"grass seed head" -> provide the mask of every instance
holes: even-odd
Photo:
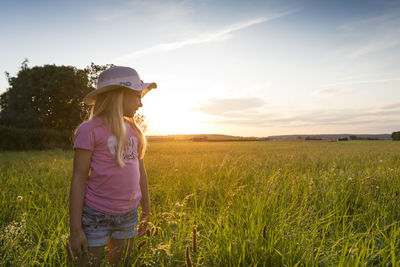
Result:
[[[192,238],[192,248],[193,252],[197,252],[197,227],[195,226],[193,227]]]
[[[185,255],[185,259],[186,267],[192,267],[193,265],[190,254],[190,246],[188,245],[186,246]]]
[[[149,238],[151,236],[151,232],[150,229],[148,229],[146,230],[146,234]]]
[[[142,240],[138,245],[137,249],[138,247],[138,250],[140,250],[144,247],[147,242],[146,240]]]
[[[313,184],[314,183],[312,178],[310,178],[309,187],[309,194],[313,193],[312,192],[312,188]]]
[[[156,236],[158,233],[158,227],[153,227],[151,230],[151,236]]]
[[[267,232],[267,225],[264,225],[262,232],[262,237],[265,238],[267,237],[266,230]]]
[[[69,242],[68,239],[64,245],[65,248],[67,253],[67,259],[71,262],[73,262],[74,259],[71,247]]]

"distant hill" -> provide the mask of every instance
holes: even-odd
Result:
[[[243,141],[258,140],[261,138],[253,137],[248,137],[236,136],[217,134],[200,134],[196,135],[194,134],[191,134],[187,135],[177,135],[155,136],[147,136],[148,141],[157,141],[178,140],[191,140],[196,139],[206,141]]]
[[[295,135],[280,135],[264,137],[250,137],[236,136],[217,134],[189,134],[185,135],[182,134],[178,135],[171,135],[147,136],[148,141],[159,141],[178,140],[183,141],[187,140],[210,141],[251,141],[274,140],[297,140],[301,139],[320,140],[329,140],[342,138],[355,139],[369,139],[388,140],[392,139],[390,134],[327,134]]]
[[[285,135],[269,136],[269,139],[278,140],[287,140],[304,139],[308,138],[315,139],[323,139],[321,140],[332,139],[347,138],[351,139],[351,137],[357,137],[354,139],[372,139],[385,140],[392,139],[390,134],[314,134],[312,135]]]

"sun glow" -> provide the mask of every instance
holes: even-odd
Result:
[[[204,119],[202,115],[195,112],[186,111],[178,110],[170,110],[167,112],[162,113],[156,112],[148,115],[148,135],[158,135],[181,134],[192,134],[209,133],[215,131],[211,125],[200,122]]]
[[[189,134],[212,133],[217,129],[211,124],[204,121],[208,121],[208,116],[200,112],[190,110],[194,107],[194,103],[176,101],[175,96],[170,99],[165,99],[169,96],[164,96],[162,101],[160,97],[156,96],[146,99],[143,108],[138,111],[145,116],[145,121],[148,127],[146,133],[148,135],[160,135],[183,134]]]

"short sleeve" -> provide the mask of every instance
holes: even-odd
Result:
[[[77,149],[76,148],[88,150],[93,151],[94,149],[94,141],[93,128],[91,124],[86,122],[83,122],[78,128],[75,134],[74,143],[73,149]]]

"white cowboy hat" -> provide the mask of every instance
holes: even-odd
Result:
[[[154,83],[143,83],[138,74],[135,70],[129,67],[118,66],[114,66],[100,73],[98,80],[97,88],[88,94],[84,98],[84,102],[89,105],[94,105],[97,95],[113,90],[123,88],[127,88],[136,91],[141,92],[143,97],[146,93],[152,89],[157,88],[157,84],[153,82]]]

